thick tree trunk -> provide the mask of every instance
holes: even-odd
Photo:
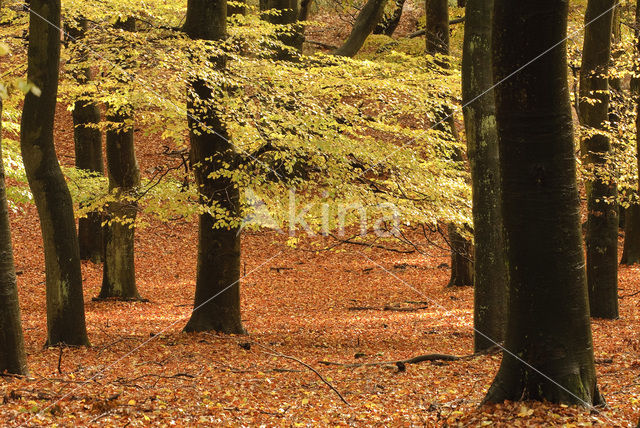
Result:
[[[605,163],[612,152],[610,140],[604,133],[605,123],[608,119],[609,95],[608,74],[611,48],[611,37],[612,9],[616,0],[589,0],[584,22],[592,22],[585,29],[583,55],[580,76],[580,101],[579,113],[581,124],[588,128],[589,135],[581,140],[581,152],[584,164],[592,168],[593,178],[587,182],[587,227],[586,236],[587,258],[587,279],[591,314],[593,317],[615,319],[618,315],[617,269],[618,261],[617,250],[619,224],[617,210],[617,188],[614,177],[614,171]]]
[[[109,127],[106,133],[106,147],[109,188],[116,196],[116,200],[107,206],[107,224],[104,229],[104,259],[103,280],[99,298],[116,298],[126,300],[141,300],[136,286],[134,258],[135,221],[137,213],[137,203],[133,201],[133,194],[140,183],[140,174],[135,154],[133,121],[134,119],[132,105],[126,104],[115,108],[109,105],[107,115]],[[115,27],[128,31],[135,31],[135,19],[129,18],[118,23]],[[126,57],[119,65],[126,70],[131,67]],[[126,78],[122,78],[122,83],[127,84]]]
[[[623,253],[621,263],[627,265],[631,265],[636,263],[640,263],[640,205],[636,204],[627,209],[625,221],[625,233]],[[636,136],[637,152],[636,154],[638,171],[640,172],[640,78],[633,78],[631,81],[631,89],[636,101]],[[637,54],[640,54],[640,0],[636,3],[636,15],[635,19],[637,44],[635,48]],[[640,179],[638,185],[638,192],[640,195]],[[639,71],[636,66],[636,74]]]
[[[432,55],[440,54],[443,55],[449,55],[449,23],[448,0],[426,0],[426,53]]]
[[[96,103],[85,99],[75,101],[72,115],[74,126],[75,160],[76,167],[89,172],[103,174],[104,170],[102,152],[102,133],[97,127],[101,118],[100,111]],[[101,263],[103,258],[102,215],[98,212],[91,212],[84,218],[79,218],[78,225],[79,251],[81,260],[89,260],[95,263]],[[87,19],[81,19],[76,25],[67,29],[69,35],[81,43],[85,35],[87,27]],[[91,71],[88,67],[77,72],[75,77],[79,84],[84,84],[92,79]],[[76,61],[86,61],[87,57],[86,49],[79,47],[79,55]]]
[[[373,31],[374,34],[383,34],[388,36],[392,36],[396,29],[399,24],[402,14],[404,6],[406,0],[395,0],[395,8],[393,14],[379,22]]]
[[[493,91],[489,90],[493,84],[491,53],[491,27],[493,8],[493,0],[468,0],[465,13],[466,17],[463,46],[462,69],[462,97],[467,143],[467,150],[472,180],[474,235],[474,277],[475,281],[474,302],[475,352],[485,350],[503,341],[506,322],[508,291],[508,278],[502,222],[498,139],[495,118],[495,101]]]
[[[603,402],[597,388],[584,265],[571,112],[567,79],[566,43],[557,43],[566,39],[568,1],[542,0],[535,2],[514,2],[510,0],[495,0],[492,42],[494,81],[504,81],[495,88],[503,200],[503,214],[509,271],[509,311],[504,353],[500,369],[485,398],[486,402],[537,400],[589,406]],[[551,45],[556,47],[542,55]],[[533,57],[538,59],[524,67]]]
[[[44,245],[45,257],[47,304],[48,345],[66,344],[71,345],[88,345],[85,322],[81,269],[72,200],[57,159],[54,145],[53,130],[58,82],[58,72],[60,53],[60,31],[48,23],[60,23],[60,0],[31,0],[30,6],[34,13],[30,14],[28,60],[28,79],[42,91],[39,97],[29,92],[25,97],[21,125],[21,150],[26,173],[39,215]]]
[[[294,25],[295,32],[290,29],[284,29],[277,34],[278,38],[283,44],[293,48],[294,53],[287,49],[278,49],[276,53],[275,59],[284,60],[294,60],[297,54],[302,53],[302,46],[304,42],[304,37],[301,25],[296,25],[299,15],[298,0],[260,0],[260,6],[262,11],[275,10],[279,11],[279,14],[265,14],[264,19],[272,24],[281,25]]]
[[[2,158],[1,132],[2,128],[2,99],[0,99],[0,373],[6,372],[14,374],[26,375],[28,372],[21,325],[21,320],[12,247],[8,210],[5,186],[5,176]]]
[[[344,44],[334,51],[332,55],[350,57],[355,56],[362,47],[367,38],[371,33],[382,17],[387,0],[369,0],[362,8],[357,16],[351,32]]]
[[[241,255],[239,226],[215,227],[217,219],[208,213],[200,214],[196,286],[194,310],[184,331],[206,331],[211,330],[232,334],[245,333],[240,317],[240,259]],[[217,172],[224,168],[223,164],[233,165],[237,163],[237,156],[219,112],[212,104],[214,100],[214,94],[205,81],[198,79],[190,82],[187,101],[191,148],[191,158],[202,203],[216,203],[218,207],[226,211],[227,216],[234,219],[239,215],[240,191],[230,178],[223,176],[211,177]],[[193,39],[224,40],[226,36],[226,0],[189,0],[184,31]],[[224,56],[210,59],[220,70],[224,70],[226,61]]]

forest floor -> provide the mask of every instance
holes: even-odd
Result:
[[[488,406],[479,406],[500,364],[501,354],[473,355],[473,288],[446,288],[450,273],[448,253],[433,247],[428,254],[403,254],[357,246],[341,246],[329,252],[309,251],[309,241],[294,249],[286,245],[287,236],[271,231],[244,233],[243,243],[242,313],[247,336],[181,333],[191,313],[195,282],[197,229],[194,220],[162,223],[152,219],[136,234],[136,269],[139,291],[149,302],[92,301],[99,291],[102,275],[101,266],[83,262],[83,272],[87,325],[92,346],[87,348],[45,348],[46,322],[43,251],[36,209],[26,204],[11,219],[23,323],[30,375],[24,378],[0,377],[0,426],[496,426],[634,426],[640,412],[640,266],[620,267],[620,319],[613,321],[593,320],[593,331],[599,386],[609,406],[593,410],[541,403],[510,403]],[[73,165],[73,137],[69,113],[61,105],[56,126],[56,137],[61,163]],[[138,156],[143,174],[165,160],[161,140],[136,134]],[[326,361],[348,364],[396,361],[434,352],[466,357],[455,361],[429,361],[400,368],[393,363],[355,367],[322,364]],[[336,241],[313,238],[312,242],[329,245]]]
[[[365,426],[494,426],[577,425],[627,426],[637,418],[640,364],[640,297],[637,293],[640,267],[620,268],[621,319],[613,321],[594,320],[593,327],[599,385],[609,406],[592,412],[581,408],[534,403],[510,403],[496,406],[478,407],[500,364],[500,353],[474,356],[456,361],[435,361],[409,365],[401,372],[395,364],[354,367],[325,365],[320,362],[362,363],[395,361],[431,352],[466,356],[472,353],[472,288],[445,288],[449,275],[447,254],[437,249],[431,255],[405,254],[350,246],[321,254],[287,246],[285,237],[274,232],[246,233],[243,239],[242,311],[247,337],[181,333],[191,312],[194,287],[197,230],[193,222],[154,223],[138,232],[136,265],[139,290],[150,302],[95,302],[101,280],[101,268],[88,262],[83,264],[87,321],[92,348],[43,348],[46,335],[43,250],[34,206],[26,206],[11,219],[30,377],[22,378],[0,377],[1,426],[150,426],[251,426],[255,425],[280,426],[344,425]],[[318,373],[348,401],[348,405],[322,381]]]

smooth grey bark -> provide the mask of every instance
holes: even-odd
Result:
[[[134,199],[136,189],[140,183],[140,173],[135,153],[133,124],[134,120],[133,108],[129,103],[116,107],[108,106],[106,118],[110,125],[106,133],[106,149],[109,190],[116,195],[116,200],[108,204],[106,210],[108,223],[104,228],[104,260],[103,279],[99,299],[112,298],[127,300],[142,300],[138,291],[135,276],[134,249],[135,231],[135,221],[137,214],[137,204]],[[115,27],[127,31],[135,31],[135,19],[129,18],[116,23]],[[130,62],[130,58],[123,58],[118,65],[123,73],[133,66]],[[125,76],[118,79],[125,85],[129,79]]]
[[[21,320],[11,238],[9,217],[5,183],[5,175],[2,157],[2,101],[0,97],[0,374],[5,372],[13,374],[26,375],[28,371],[21,324]]]
[[[88,94],[84,94],[80,100],[75,101],[72,113],[74,128],[75,163],[77,168],[92,173],[104,174],[104,169],[102,151],[102,132],[96,127],[100,123],[101,115],[98,106],[95,102],[86,99]],[[89,212],[86,217],[78,219],[78,228],[79,250],[81,260],[89,260],[95,263],[101,263],[103,259],[102,213],[96,212]],[[82,45],[87,29],[87,19],[79,19],[74,26],[67,27],[67,32],[74,40],[79,42],[77,49],[78,57],[73,60],[80,62],[86,61],[88,57],[88,52]],[[75,72],[75,78],[79,84],[85,84],[92,79],[91,68],[87,67]]]
[[[29,7],[35,12],[30,14],[27,77],[42,91],[39,97],[30,92],[25,97],[21,125],[21,150],[27,178],[38,211],[43,239],[45,256],[48,345],[88,345],[85,321],[81,268],[72,199],[56,156],[53,131],[58,83],[60,52],[60,31],[49,23],[60,23],[60,0],[32,0]]]
[[[593,177],[586,182],[587,206],[587,229],[586,233],[587,275],[591,316],[601,318],[613,319],[618,318],[618,230],[619,226],[617,196],[617,186],[615,182],[615,172],[606,162],[613,152],[611,142],[606,133],[606,123],[609,117],[609,82],[608,73],[611,56],[612,10],[616,0],[589,0],[585,16],[585,22],[590,23],[585,29],[584,42],[580,75],[580,94],[579,115],[581,124],[588,129],[590,135],[581,139],[581,154],[584,164],[592,170]]]
[[[501,209],[500,174],[498,139],[495,117],[495,99],[492,89],[493,83],[491,53],[491,25],[493,13],[493,0],[467,0],[462,62],[462,102],[472,183],[474,251],[474,275],[475,279],[474,302],[474,347],[476,352],[485,350],[503,341],[506,322],[508,291],[508,275],[505,257],[504,240]]]
[[[391,15],[383,19],[378,23],[373,31],[373,34],[383,34],[388,36],[392,36],[396,29],[399,24],[402,14],[404,6],[406,0],[395,0],[395,9]]]
[[[337,56],[354,57],[362,47],[367,38],[371,33],[382,17],[387,0],[368,0],[358,14],[351,32],[349,36],[342,46],[335,50],[332,54]]]
[[[514,2],[510,0],[495,0],[492,42],[494,80],[503,82],[495,88],[497,126],[499,139],[503,205],[503,214],[509,271],[509,311],[504,353],[499,371],[485,398],[485,402],[533,400],[589,406],[603,403],[597,387],[580,225],[580,205],[577,185],[572,119],[567,78],[566,42],[567,24],[568,0],[541,0],[534,2]],[[555,47],[542,55],[551,46]]]
[[[230,334],[240,334],[245,333],[241,320],[240,297],[240,262],[241,258],[240,231],[238,226],[213,228],[217,220],[208,213],[200,214],[199,225],[198,254],[194,311],[184,331],[217,331]],[[208,204],[214,202],[234,218],[240,214],[240,189],[227,177],[211,177],[212,173],[224,168],[223,164],[235,165],[239,159],[218,109],[214,105],[215,92],[203,79],[194,79],[189,84],[187,100],[189,133],[191,148],[191,159],[200,194],[201,203]],[[219,41],[226,39],[226,0],[189,0],[184,30],[190,38]],[[209,59],[221,71],[226,68],[226,58],[222,56]]]

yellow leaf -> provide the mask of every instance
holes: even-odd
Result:
[[[517,415],[517,417],[527,417],[532,415],[534,411],[532,410],[534,409],[530,409],[525,406],[521,406]]]
[[[129,399],[128,405],[131,405],[132,406],[136,404],[136,400],[132,399],[130,401]]]

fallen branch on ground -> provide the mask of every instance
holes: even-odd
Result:
[[[478,356],[491,354],[500,351],[502,348],[496,345],[488,350],[472,354],[461,356],[435,353],[433,354],[426,354],[403,360],[388,361],[380,362],[358,363],[343,363],[327,361],[319,361],[320,364],[328,365],[332,365],[351,368],[366,366],[397,365],[402,371],[401,366],[409,364],[415,364],[427,361],[457,361],[470,359]]]

